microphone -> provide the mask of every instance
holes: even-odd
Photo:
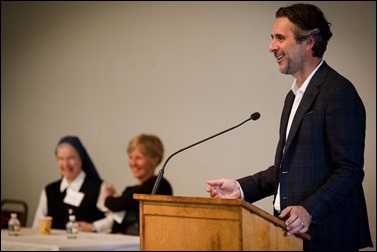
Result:
[[[151,194],[155,194],[158,189],[162,179],[166,165],[171,158],[177,154],[183,151],[201,143],[213,138],[217,136],[227,132],[236,128],[242,125],[250,120],[254,120],[254,121],[260,118],[260,113],[256,112],[254,112],[250,117],[241,123],[237,125],[218,133],[214,135],[197,142],[186,147],[177,151],[169,156],[167,160],[165,162],[162,168],[159,172]]]

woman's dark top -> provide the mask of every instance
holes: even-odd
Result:
[[[60,193],[60,187],[61,179],[46,186],[45,191],[46,191],[47,199],[48,216],[53,216],[52,228],[57,229],[65,229],[69,214],[69,209],[72,209],[77,221],[84,221],[92,223],[97,220],[101,219],[105,217],[104,213],[98,209],[96,205],[99,195],[102,182],[101,180],[86,177],[79,191],[85,194],[85,195],[81,203],[78,207],[67,204],[63,202],[66,195],[66,190]]]
[[[139,235],[139,201],[133,199],[133,193],[142,194],[151,194],[154,184],[158,176],[153,176],[140,185],[130,186],[126,187],[121,196],[115,197],[110,196],[106,198],[105,202],[105,206],[109,209],[114,212],[126,210],[126,214],[122,222],[123,223],[118,223],[114,220],[111,233],[121,233],[131,235]],[[159,188],[156,193],[160,195],[173,195],[172,187],[168,181],[164,178],[162,178]]]

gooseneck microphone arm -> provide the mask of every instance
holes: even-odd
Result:
[[[254,120],[254,121],[260,118],[260,113],[256,112],[255,111],[248,119],[237,125],[225,130],[218,133],[202,140],[188,146],[177,151],[169,156],[163,165],[162,169],[159,172],[155,183],[151,194],[155,194],[158,189],[162,179],[166,165],[171,158],[177,154],[183,151],[199,144],[215,137],[234,129],[242,125],[250,120]]]

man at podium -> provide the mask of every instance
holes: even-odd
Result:
[[[274,194],[274,214],[284,220],[288,235],[306,232],[311,235],[311,240],[304,240],[304,251],[315,251],[358,250],[365,247],[373,247],[370,234],[366,205],[362,184],[363,178],[366,115],[364,105],[352,83],[334,70],[322,58],[332,34],[329,24],[320,8],[309,4],[295,4],[290,6],[279,8],[276,13],[276,18],[272,28],[269,50],[274,55],[281,73],[292,75],[295,79],[286,97],[281,117],[279,142],[277,146],[274,165],[263,171],[236,180],[228,179],[208,180],[207,191],[211,197],[230,198],[242,198],[251,203]]]

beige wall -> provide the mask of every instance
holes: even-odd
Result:
[[[119,191],[136,182],[130,175],[124,148],[131,137],[142,132],[157,134],[162,138],[166,149],[165,159],[173,152],[243,121],[256,111],[262,113],[259,121],[252,121],[233,131],[181,153],[171,159],[166,167],[165,176],[173,185],[175,195],[196,196],[207,196],[205,190],[206,180],[222,177],[238,178],[267,168],[273,161],[283,100],[293,81],[293,77],[280,74],[274,58],[267,50],[275,12],[282,2],[23,2],[1,2],[1,198],[18,198],[26,200],[30,208],[28,223],[31,224],[41,188],[60,177],[53,154],[54,148],[60,137],[67,134],[79,135],[103,178],[114,184]],[[332,25],[333,35],[324,58],[333,67],[354,83],[367,108],[367,130],[364,185],[368,206],[372,236],[376,237],[376,19],[376,2],[312,2],[322,8]],[[268,212],[272,210],[271,197],[255,204]]]

